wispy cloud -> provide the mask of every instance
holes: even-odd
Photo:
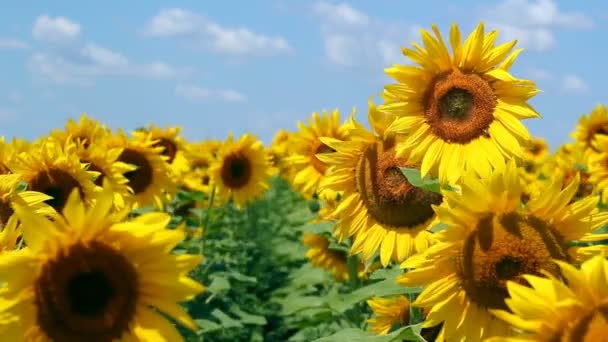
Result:
[[[81,30],[81,25],[67,18],[59,16],[57,17],[51,17],[47,15],[41,15],[35,20],[32,30],[32,34],[34,38],[41,41],[45,41],[53,43],[63,43],[75,40],[80,36]]]
[[[12,38],[0,37],[0,50],[21,50],[28,49],[30,45],[26,42],[15,38]]]
[[[589,90],[589,86],[587,84],[583,79],[578,76],[573,74],[569,74],[564,76],[561,81],[562,89],[568,93],[579,94],[585,93]]]
[[[247,97],[238,91],[230,89],[224,90],[214,90],[191,84],[178,84],[175,89],[175,94],[177,97],[185,99],[192,102],[199,102],[215,100],[221,100],[225,102],[247,102]]]
[[[561,29],[584,30],[593,28],[595,24],[591,18],[580,12],[570,12],[560,10],[556,2],[552,0],[505,0],[497,6],[484,9],[484,16],[492,27],[501,30],[501,40],[508,40],[517,39],[520,45],[532,50],[541,51],[547,50],[556,46],[557,42],[555,35],[555,29]]]
[[[389,22],[370,16],[346,3],[337,3],[321,0],[313,4],[312,9],[319,19],[327,59],[332,64],[343,67],[356,67],[368,65],[386,65],[401,62],[400,47],[414,36],[417,26],[394,22]]]
[[[179,8],[163,9],[146,24],[143,31],[144,35],[152,37],[180,37],[188,40],[193,44],[200,45],[209,50],[224,54],[241,56],[250,55],[264,56],[291,53],[293,49],[284,37],[276,36],[271,36],[255,32],[245,27],[225,27],[208,19],[200,14]]]

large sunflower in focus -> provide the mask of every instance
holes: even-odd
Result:
[[[558,261],[561,277],[565,280],[566,285],[557,277],[550,274],[545,277],[541,277],[530,275],[524,277],[529,285],[525,286],[515,282],[509,282],[507,286],[510,297],[505,300],[509,311],[494,311],[495,315],[503,319],[523,334],[515,338],[497,338],[492,341],[524,342],[529,341],[549,342],[558,341],[578,341],[593,342],[606,341],[608,334],[608,263],[604,257],[598,255],[583,263],[580,270],[567,263]]]
[[[77,189],[83,201],[89,204],[94,197],[94,193],[97,187],[92,181],[98,176],[98,172],[87,171],[81,163],[75,150],[76,146],[72,144],[62,145],[52,139],[45,139],[31,146],[27,152],[22,152],[14,158],[9,166],[12,172],[21,175],[21,179],[27,183],[29,190],[45,194],[53,198],[46,201],[57,213],[61,213],[67,201],[68,197],[73,190]]]
[[[210,168],[211,182],[216,188],[216,195],[221,203],[225,203],[232,199],[237,207],[242,207],[259,196],[268,189],[268,179],[271,174],[271,166],[262,142],[258,140],[250,134],[245,134],[235,141],[231,133],[218,152],[218,158]]]
[[[172,255],[168,253],[185,237],[182,232],[164,229],[171,218],[165,213],[148,213],[126,222],[121,222],[128,213],[111,214],[113,194],[109,186],[96,198],[94,206],[87,210],[76,191],[70,196],[63,212],[64,217],[53,221],[37,215],[25,207],[16,205],[16,212],[21,220],[27,247],[16,252],[0,255],[0,262],[4,271],[0,277],[4,284],[0,306],[1,327],[0,336],[3,341],[181,341],[182,337],[173,324],[166,320],[164,315],[171,317],[181,324],[194,330],[197,326],[178,303],[192,298],[205,289],[186,275],[201,261],[201,256],[185,255]]]
[[[441,221],[449,226],[438,234],[439,242],[421,254],[413,256],[402,264],[403,268],[413,269],[398,278],[399,284],[407,286],[426,286],[412,305],[431,308],[423,326],[428,327],[444,323],[438,340],[459,341],[464,339],[479,340],[494,336],[504,336],[509,334],[509,325],[495,318],[488,310],[507,309],[505,300],[508,296],[506,284],[510,280],[526,285],[524,274],[540,275],[542,270],[559,277],[559,268],[554,260],[577,262],[585,254],[578,248],[569,246],[573,240],[594,241],[606,238],[605,234],[590,234],[608,221],[608,212],[597,213],[598,196],[588,197],[572,204],[568,203],[578,188],[578,178],[562,191],[561,179],[554,179],[549,186],[530,199],[525,206],[521,206],[521,183],[514,162],[506,165],[480,180],[474,172],[467,172],[463,180],[461,193],[444,191],[446,202],[435,209]]]
[[[125,173],[124,176],[128,180],[127,184],[134,195],[132,199],[136,207],[143,207],[149,205],[154,205],[160,209],[170,195],[175,193],[176,189],[176,185],[171,178],[165,159],[166,157],[161,156],[162,148],[161,146],[154,147],[155,141],[151,139],[150,134],[137,135],[130,139],[120,130],[117,135],[108,142],[109,148],[119,148],[123,150],[118,157],[118,161],[129,165],[135,169]]]
[[[385,130],[392,121],[392,116],[379,112],[370,100],[369,121],[374,132],[370,132],[352,118],[347,123],[349,139],[342,141],[321,137],[322,142],[337,152],[316,155],[318,159],[325,163],[329,168],[325,177],[321,182],[321,191],[328,189],[343,192],[343,199],[336,210],[339,217],[338,226],[349,236],[353,236],[352,254],[362,253],[363,259],[369,260],[378,249],[381,261],[385,267],[391,260],[401,261],[413,254],[429,247],[432,233],[426,231],[438,222],[431,205],[441,204],[442,199],[441,195],[412,186],[401,172],[400,167],[413,167],[417,165],[408,164],[405,159],[397,157],[395,153],[396,137]]]
[[[450,53],[437,27],[433,25],[434,38],[426,29],[421,31],[424,48],[413,42],[414,49],[403,48],[403,53],[418,65],[405,66],[399,65],[386,69],[386,73],[400,83],[385,86],[384,98],[387,102],[380,108],[399,117],[391,129],[407,136],[397,152],[408,151],[410,163],[421,163],[421,175],[438,175],[442,182],[456,182],[461,176],[464,169],[472,168],[480,174],[487,174],[492,167],[496,167],[513,157],[522,157],[522,147],[530,138],[530,134],[520,120],[540,115],[526,102],[538,92],[534,82],[515,78],[508,71],[521,49],[510,52],[516,44],[515,40],[495,47],[498,31],[484,32],[484,26],[481,22],[463,44],[458,26],[452,25],[449,37],[453,52]]]
[[[344,128],[340,126],[340,118],[338,110],[334,110],[331,115],[324,111],[321,116],[316,112],[312,114],[312,121],[308,119],[308,125],[298,121],[299,132],[293,134],[290,138],[290,144],[292,156],[288,158],[287,162],[292,164],[294,169],[295,175],[292,181],[295,188],[303,194],[311,197],[317,190],[320,180],[324,176],[327,169],[326,165],[316,157],[317,154],[333,152],[332,148],[321,141],[320,137],[328,137],[340,140],[346,139],[346,132]]]
[[[103,143],[109,133],[109,129],[101,124],[100,122],[89,117],[85,113],[82,113],[78,122],[74,121],[72,118],[68,119],[64,130],[57,129],[51,132],[51,137],[58,140],[62,145],[69,141],[77,144],[81,144],[86,147],[100,143]]]
[[[604,136],[608,135],[608,108],[603,105],[597,105],[588,116],[584,115],[580,118],[575,130],[570,136],[575,139],[579,147],[585,152],[590,151],[594,151],[593,142],[594,138],[598,136]]]

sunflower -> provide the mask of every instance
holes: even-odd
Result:
[[[543,138],[535,137],[530,140],[530,142],[524,146],[523,155],[524,160],[530,160],[536,163],[542,163],[549,153],[549,148],[547,144]]]
[[[559,276],[559,267],[554,263],[555,259],[571,262],[578,262],[584,254],[579,251],[585,247],[568,247],[573,240],[595,241],[607,238],[605,234],[590,234],[608,221],[608,212],[598,213],[596,196],[586,198],[572,204],[568,203],[578,188],[578,177],[562,191],[561,179],[554,179],[548,187],[527,202],[525,206],[520,206],[521,185],[516,164],[512,161],[480,180],[472,170],[464,175],[461,192],[443,191],[446,202],[435,209],[441,221],[447,225],[446,229],[437,234],[439,242],[421,254],[411,257],[402,264],[402,268],[413,269],[398,277],[398,283],[405,286],[426,286],[412,305],[430,308],[424,327],[429,327],[444,323],[438,340],[478,340],[495,336],[503,336],[509,333],[508,324],[493,317],[489,310],[507,308],[505,300],[508,296],[506,285],[508,280],[526,284],[522,274],[539,274],[543,270]]]
[[[66,142],[71,141],[77,144],[81,144],[86,147],[104,142],[110,132],[108,128],[104,126],[98,121],[86,116],[88,114],[82,113],[78,122],[74,121],[72,118],[68,119],[64,130],[57,129],[51,132],[50,136],[53,138],[58,140],[61,144],[65,144]]]
[[[293,168],[289,162],[288,159],[290,143],[289,141],[290,137],[290,133],[285,130],[279,130],[275,135],[273,139],[272,143],[268,151],[272,165],[276,168],[280,176],[287,180],[291,182],[294,175]]]
[[[592,145],[593,148],[599,152],[590,153],[588,157],[588,170],[589,178],[588,180],[590,184],[594,184],[600,192],[602,196],[602,201],[605,202],[608,198],[608,136],[598,135]]]
[[[134,170],[126,172],[124,176],[128,181],[128,185],[133,195],[131,200],[134,201],[134,207],[142,207],[153,204],[159,208],[168,200],[168,196],[175,193],[176,189],[176,185],[170,177],[169,171],[166,163],[161,155],[162,147],[160,146],[154,147],[155,141],[147,134],[135,136],[130,140],[123,131],[119,130],[117,135],[108,141],[108,148],[119,148],[123,150],[118,157],[118,161],[136,168]]]
[[[21,235],[18,224],[18,220],[16,216],[11,216],[6,223],[0,226],[0,256],[2,256],[4,252],[15,250],[17,247],[17,243]],[[1,284],[0,288],[2,288]]]
[[[210,167],[214,162],[216,158],[213,153],[211,147],[216,144],[206,142],[199,142],[187,145],[185,154],[184,155],[187,161],[188,171],[184,176],[181,184],[190,190],[197,190],[209,194],[211,188]]]
[[[361,253],[364,260],[369,260],[379,249],[381,262],[385,267],[391,260],[402,261],[414,253],[424,250],[431,244],[432,233],[426,231],[438,222],[431,206],[442,202],[441,195],[412,186],[401,172],[400,167],[416,167],[395,155],[396,137],[386,130],[392,121],[392,117],[377,110],[370,100],[368,117],[373,132],[368,131],[351,116],[347,124],[349,139],[342,141],[321,137],[322,142],[336,152],[316,155],[318,159],[330,167],[320,186],[321,191],[333,190],[343,192],[343,200],[336,210],[340,213],[338,224],[348,236],[353,236],[352,254]]]
[[[187,158],[185,156],[186,142],[183,137],[180,136],[181,127],[167,127],[163,129],[152,124],[150,124],[145,130],[135,131],[134,135],[140,135],[149,134],[150,138],[155,141],[153,147],[162,147],[163,149],[161,153],[165,158],[173,177],[176,182],[180,183],[189,170]]]
[[[38,213],[43,214],[51,214],[55,211],[50,206],[44,203],[46,201],[52,199],[49,196],[39,192],[31,191],[17,191],[21,181],[21,176],[16,174],[10,174],[8,175],[0,175],[0,226],[7,225],[14,212],[13,207],[13,202],[18,201],[23,204],[29,206]]]
[[[348,257],[345,251],[329,249],[330,241],[324,236],[308,232],[304,232],[303,237],[303,244],[309,248],[306,253],[306,256],[310,261],[312,265],[320,267],[333,273],[334,278],[340,281],[348,281],[350,277],[347,262]],[[363,263],[358,263],[358,275],[362,276],[365,271]]]
[[[87,164],[87,170],[99,173],[94,182],[96,186],[102,186],[104,181],[108,181],[114,190],[114,204],[117,208],[121,208],[125,206],[125,200],[132,195],[127,184],[129,181],[124,175],[135,170],[134,166],[117,161],[123,150],[122,148],[110,148],[100,143],[96,144],[92,144],[86,147],[81,143],[78,144],[75,152],[81,162]]]
[[[377,297],[367,300],[368,306],[372,309],[374,316],[366,321],[369,325],[368,330],[376,333],[380,335],[386,335],[391,330],[394,325],[398,325],[405,326],[409,325],[410,319],[410,302],[405,296],[399,295],[399,296],[387,298]]]
[[[346,131],[344,127],[340,126],[340,119],[339,112],[336,108],[330,115],[324,110],[321,116],[316,112],[312,114],[312,121],[308,119],[308,125],[298,121],[299,132],[293,134],[289,142],[292,148],[292,156],[287,159],[287,162],[292,164],[295,174],[292,181],[295,188],[303,194],[307,196],[311,196],[316,192],[321,178],[326,174],[327,166],[315,156],[318,154],[333,152],[332,148],[323,143],[320,138],[327,137],[342,140],[346,139]]]
[[[81,163],[75,151],[76,146],[73,144],[61,145],[52,139],[45,139],[31,146],[27,152],[22,152],[11,161],[9,168],[13,173],[21,175],[21,179],[28,184],[29,190],[45,194],[53,198],[45,200],[57,213],[61,213],[71,192],[76,189],[85,203],[90,204],[98,187],[92,182],[99,173],[91,171],[87,171]]]
[[[117,214],[111,214],[113,196],[111,187],[107,186],[97,196],[93,208],[87,209],[75,190],[69,198],[63,212],[65,219],[49,220],[32,212],[25,207],[17,205],[15,210],[23,225],[24,236],[28,247],[19,251],[0,256],[0,263],[5,271],[2,275],[4,286],[0,303],[0,315],[3,319],[0,334],[2,340],[59,341],[108,341],[112,340],[183,341],[182,337],[173,324],[163,318],[160,312],[173,318],[185,327],[195,329],[196,325],[188,315],[177,303],[192,298],[205,289],[200,284],[187,277],[187,273],[201,262],[201,257],[192,255],[172,255],[168,253],[185,237],[182,232],[164,229],[171,218],[165,213],[148,213],[123,223],[127,210]]]
[[[225,203],[232,199],[237,207],[242,207],[259,196],[268,189],[268,179],[271,174],[271,166],[266,154],[262,142],[258,140],[251,134],[245,134],[240,137],[238,141],[235,141],[231,133],[219,151],[217,159],[210,168],[211,182],[216,188],[216,195],[220,203]]]
[[[590,152],[585,153],[579,146],[575,146],[572,150],[561,149],[544,163],[540,171],[543,176],[554,175],[559,175],[563,180],[562,186],[565,187],[572,182],[575,177],[579,177],[580,181],[575,195],[571,201],[575,201],[595,193],[595,183],[590,181],[589,165],[588,164],[590,156],[594,154]]]
[[[532,275],[523,276],[529,285],[524,286],[516,282],[508,282],[507,286],[510,297],[505,300],[510,311],[498,310],[493,312],[496,316],[506,321],[519,331],[525,332],[518,337],[508,339],[508,341],[547,341],[606,341],[608,333],[608,262],[603,256],[598,255],[583,263],[580,270],[565,262],[556,261],[566,284],[551,274],[546,274],[546,278]],[[507,340],[503,338],[496,338],[495,342]]]
[[[574,132],[571,133],[571,137],[574,138],[579,147],[582,148],[585,152],[594,150],[593,143],[594,138],[598,136],[604,136],[608,135],[608,110],[605,105],[598,104],[591,112],[589,116],[585,115],[581,116]]]
[[[385,86],[385,102],[380,109],[399,116],[391,128],[394,132],[405,134],[406,138],[397,150],[399,154],[408,151],[408,163],[421,163],[421,173],[423,177],[430,173],[444,182],[455,183],[462,175],[464,169],[472,168],[480,174],[487,174],[491,167],[496,167],[513,157],[522,157],[522,147],[530,138],[530,134],[520,120],[540,116],[526,101],[538,92],[534,82],[515,78],[508,71],[521,49],[510,52],[516,44],[515,40],[495,47],[498,31],[484,32],[484,26],[481,22],[463,44],[458,26],[453,24],[449,35],[454,54],[450,54],[437,27],[432,26],[435,37],[425,30],[421,30],[424,48],[413,42],[414,49],[403,48],[403,53],[419,66],[397,65],[386,70],[387,74],[400,83]]]

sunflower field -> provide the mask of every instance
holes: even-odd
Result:
[[[437,26],[421,31],[422,44],[403,48],[404,63],[384,70],[395,81],[370,98],[365,113],[316,112],[302,118],[295,131],[279,130],[270,146],[265,146],[254,134],[230,135],[224,140],[185,141],[178,128],[149,125],[130,132],[112,130],[86,114],[34,141],[0,139],[0,341],[359,341],[608,341],[608,129],[608,109],[600,104],[581,117],[568,142],[551,153],[543,138],[531,136],[522,120],[541,117],[527,102],[539,92],[533,80],[519,79],[508,71],[520,53],[514,41],[497,45],[498,30],[486,31],[482,22],[465,38],[455,23],[443,36]]]

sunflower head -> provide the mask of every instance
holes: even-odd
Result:
[[[135,206],[141,207],[149,205],[154,205],[161,208],[168,199],[167,197],[175,193],[176,189],[176,185],[171,178],[167,164],[161,155],[162,147],[158,146],[154,147],[155,141],[151,139],[150,134],[140,135],[136,135],[130,138],[120,130],[118,134],[109,141],[108,146],[112,148],[117,148],[122,150],[116,161],[129,165],[131,170],[124,173],[124,177],[128,180],[127,184],[133,195],[132,199]]]
[[[215,160],[210,169],[211,179],[211,183],[216,187],[216,194],[220,202],[226,202],[232,199],[237,207],[243,206],[255,199],[268,189],[268,179],[271,174],[271,166],[266,154],[263,144],[257,138],[250,134],[244,134],[236,141],[231,133],[219,151],[217,160]]]
[[[112,213],[112,188],[107,186],[96,197],[93,206],[87,210],[76,189],[71,194],[63,211],[63,217],[50,220],[33,212],[27,207],[16,205],[15,210],[21,221],[27,247],[18,252],[0,256],[1,263],[9,267],[10,273],[3,273],[3,301],[0,305],[0,314],[3,318],[3,328],[0,333],[5,340],[53,340],[57,341],[160,340],[182,341],[181,336],[172,323],[166,321],[160,312],[173,317],[181,324],[191,329],[196,325],[177,303],[191,298],[202,291],[203,287],[186,276],[200,261],[202,257],[189,255],[174,255],[168,254],[184,237],[182,232],[165,229],[170,217],[163,213],[148,213],[129,221],[124,221],[128,211]],[[171,283],[165,279],[175,279]]]
[[[578,177],[564,189],[560,177],[555,177],[540,191],[532,195],[525,206],[521,206],[522,183],[514,161],[497,169],[485,179],[479,179],[473,171],[466,173],[460,191],[443,191],[446,202],[435,208],[441,222],[447,224],[447,228],[437,234],[438,243],[424,252],[405,261],[401,267],[414,269],[399,277],[398,282],[404,285],[427,285],[413,304],[417,306],[431,308],[424,326],[434,326],[444,321],[441,335],[448,340],[459,340],[465,336],[476,336],[481,339],[509,333],[508,324],[491,318],[490,309],[506,309],[508,296],[507,285],[509,281],[527,285],[526,274],[541,275],[544,271],[559,277],[560,271],[555,259],[573,263],[581,254],[570,243],[577,240],[589,241],[603,238],[590,233],[608,222],[608,213],[598,213],[596,206],[598,197],[588,197],[577,203],[569,204],[578,187]],[[463,312],[462,307],[469,308]]]
[[[574,138],[579,147],[585,151],[594,150],[593,143],[594,138],[598,136],[604,136],[608,135],[608,110],[605,105],[598,104],[591,112],[589,115],[582,115],[573,133],[571,133],[571,137]]]
[[[367,300],[367,304],[373,311],[373,317],[367,320],[369,325],[368,329],[380,335],[386,335],[395,325],[406,326],[410,324],[410,302],[405,296],[400,295],[395,297],[387,298],[377,297]]]
[[[164,129],[151,124],[144,130],[136,131],[133,132],[135,136],[149,134],[151,139],[155,141],[153,146],[162,148],[161,154],[166,157],[167,163],[172,164],[176,158],[177,155],[182,153],[185,149],[185,140],[179,135],[182,127],[167,127]]]
[[[339,110],[335,110],[330,114],[324,110],[320,116],[317,112],[312,114],[312,120],[309,119],[307,124],[298,121],[299,132],[294,133],[291,137],[290,144],[293,148],[292,155],[287,161],[293,165],[295,174],[293,184],[296,189],[305,195],[310,196],[316,192],[320,181],[325,174],[327,167],[324,163],[317,158],[317,154],[333,152],[333,149],[321,141],[321,137],[327,137],[342,140],[346,138],[346,127],[340,125]]]
[[[323,268],[325,270],[331,272],[336,279],[340,281],[348,281],[350,277],[347,264],[347,253],[343,251],[331,249],[329,239],[321,235],[308,232],[304,232],[303,239],[303,244],[308,247],[306,254],[312,265]],[[360,262],[358,265],[358,275],[363,276],[365,272],[364,265]]]
[[[85,148],[94,145],[99,144],[104,142],[110,132],[108,128],[104,126],[98,121],[90,117],[83,113],[80,117],[79,121],[77,122],[71,118],[67,121],[64,130],[55,130],[51,133],[51,137],[58,140],[60,144],[64,144],[69,141],[74,143],[83,145]]]
[[[76,145],[72,143],[61,145],[55,140],[51,138],[39,141],[26,152],[22,152],[16,156],[9,166],[12,172],[21,175],[21,179],[28,184],[28,189],[52,197],[45,202],[60,213],[66,205],[68,197],[73,190],[77,189],[81,197],[85,202],[90,204],[98,187],[93,182],[98,173],[86,170],[85,165],[81,163],[76,152]]]
[[[410,163],[421,163],[422,176],[429,174],[439,177],[441,181],[453,183],[459,180],[464,170],[472,167],[481,175],[487,174],[492,167],[497,167],[507,159],[522,156],[522,146],[530,140],[530,134],[519,120],[539,116],[526,102],[538,92],[532,81],[515,78],[508,71],[521,49],[512,52],[515,41],[496,46],[497,31],[484,32],[484,26],[481,22],[463,44],[458,26],[453,24],[450,32],[451,54],[437,27],[433,25],[433,35],[425,30],[421,31],[424,48],[413,42],[413,49],[405,48],[402,53],[417,64],[409,66],[397,65],[385,71],[399,83],[386,86],[384,96],[386,103],[379,108],[383,111],[394,114],[399,118],[392,127],[395,132],[405,134],[405,140],[398,150],[399,155],[407,152]]]

